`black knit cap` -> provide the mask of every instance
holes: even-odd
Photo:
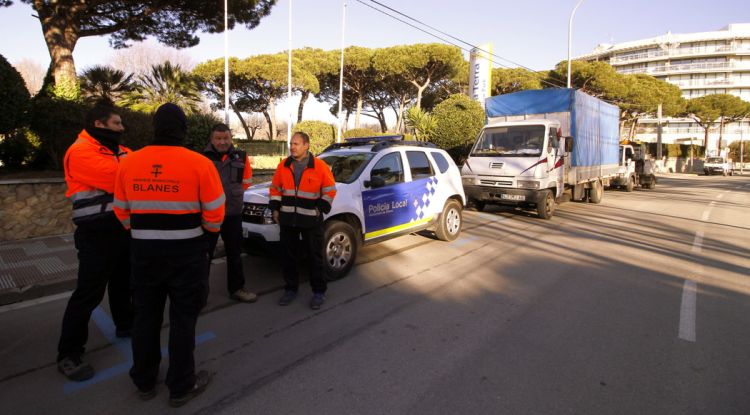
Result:
[[[172,103],[166,103],[159,107],[153,117],[154,137],[153,143],[159,145],[182,145],[187,133],[187,120],[184,112],[176,105]]]

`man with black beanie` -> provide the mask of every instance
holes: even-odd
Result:
[[[109,297],[109,306],[116,329],[116,337],[130,337],[133,315],[130,286],[129,235],[115,217],[112,206],[116,172],[119,164],[131,151],[119,143],[124,129],[120,116],[112,103],[108,101],[99,101],[86,115],[85,128],[67,151],[64,158],[64,171],[68,189],[66,193],[73,205],[72,219],[76,226],[74,238],[79,260],[78,278],[76,288],[69,300],[64,314],[58,348],[57,364],[60,372],[72,381],[84,381],[94,376],[93,366],[82,361],[88,336],[88,325],[92,312],[101,303],[106,289]]]
[[[208,248],[211,234],[219,231],[223,221],[225,197],[220,178],[212,163],[202,155],[182,146],[187,130],[187,122],[184,112],[175,104],[167,103],[158,108],[153,118],[155,138],[151,144],[132,154],[122,163],[116,177],[114,209],[118,219],[131,231],[131,238],[135,316],[132,343],[134,361],[130,373],[141,399],[148,400],[156,396],[156,384],[161,356],[160,335],[165,304],[169,297],[169,367],[165,382],[170,392],[170,405],[177,408],[204,391],[210,380],[208,371],[195,372],[194,352],[195,342],[195,329],[199,313],[207,302],[209,269]]]

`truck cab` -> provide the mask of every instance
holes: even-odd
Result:
[[[653,189],[656,183],[655,170],[655,162],[647,157],[644,146],[642,145],[633,145],[626,141],[620,145],[619,154],[618,171],[616,176],[610,182],[611,186],[621,188],[628,192],[633,191],[636,186]]]
[[[553,210],[554,199],[559,193],[558,186],[564,182],[563,173],[564,155],[565,149],[561,145],[560,123],[555,120],[539,120],[500,122],[490,123],[482,129],[462,169],[462,177],[464,188],[470,201],[480,210],[488,203],[514,204],[523,207],[536,207],[541,216],[552,215],[547,204],[550,198]]]
[[[707,157],[704,161],[703,169],[705,175],[721,174],[724,176],[733,175],[731,164],[726,158],[722,157]]]

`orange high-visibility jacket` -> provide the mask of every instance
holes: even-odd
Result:
[[[77,139],[68,149],[64,157],[64,169],[67,188],[66,196],[71,200],[73,207],[72,219],[76,225],[89,224],[95,224],[98,220],[108,218],[114,221],[113,208],[112,204],[116,173],[122,158],[132,151],[124,146],[119,146],[118,154],[114,154],[110,149],[104,146],[83,129],[79,134]]]
[[[225,196],[219,176],[212,162],[199,153],[177,146],[164,146],[150,145],[129,155],[121,164],[115,185],[114,211],[117,217],[126,228],[130,229],[133,240],[184,240],[201,237],[205,231],[218,232],[223,221]]]
[[[279,164],[274,174],[270,188],[270,209],[280,211],[279,220],[281,225],[307,228],[319,225],[322,221],[322,213],[329,213],[336,194],[336,190],[334,177],[328,165],[323,161],[309,154],[308,164],[302,174],[299,185],[295,187],[293,168],[293,158],[289,157]]]

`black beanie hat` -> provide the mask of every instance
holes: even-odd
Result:
[[[182,145],[187,132],[187,121],[184,112],[176,105],[172,103],[166,103],[159,107],[153,117],[154,137],[153,143],[161,145]]]

